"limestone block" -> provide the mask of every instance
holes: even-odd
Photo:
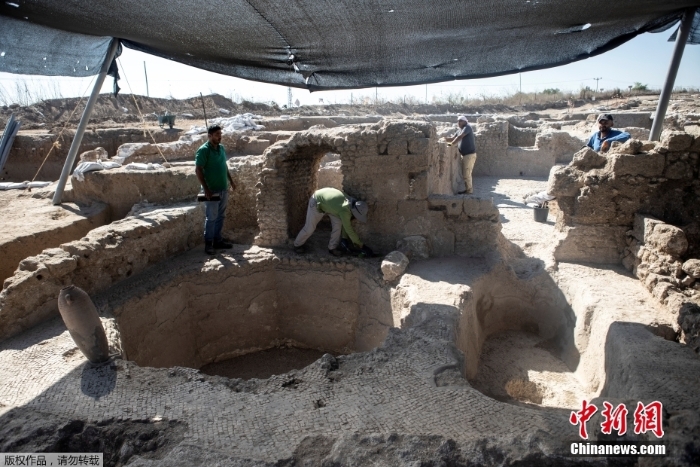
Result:
[[[391,156],[392,155],[404,155],[408,154],[408,142],[405,140],[393,140],[388,142],[387,149],[387,154]]]
[[[397,207],[397,214],[401,217],[406,221],[421,216],[425,214],[428,208],[428,202],[425,200],[404,200],[398,202]]]
[[[563,197],[570,197],[577,196],[580,190],[584,185],[581,172],[574,168],[569,166],[553,166],[548,179],[547,193],[558,198]]]
[[[602,168],[606,163],[608,158],[588,147],[584,147],[574,154],[571,165],[583,171],[587,171],[594,168]]]
[[[578,225],[574,227],[564,227],[560,232],[556,233],[554,257],[557,261],[576,262],[584,262],[604,264],[618,264],[624,251],[626,227],[601,225]]]
[[[432,229],[432,223],[429,212],[424,212],[423,215],[415,217],[405,222],[405,224],[399,230],[399,234],[405,236],[418,236],[427,235]],[[396,232],[396,226],[394,226],[393,231]]]
[[[693,143],[693,136],[688,134],[684,132],[676,131],[672,131],[664,134],[661,141],[663,146],[667,148],[670,151],[686,151],[690,148]]]
[[[437,257],[454,255],[455,251],[455,237],[454,233],[447,229],[443,229],[431,234],[430,238],[432,249],[432,255]]]
[[[94,148],[96,149],[83,152],[80,156],[80,161],[89,161],[87,162],[96,161],[107,160],[109,157],[107,151],[101,147]]]
[[[381,264],[381,269],[385,281],[392,281],[402,275],[409,263],[409,259],[401,251],[391,251],[384,259]]]
[[[437,210],[445,212],[447,216],[456,217],[460,216],[463,211],[463,203],[465,198],[462,196],[436,195],[431,195],[428,199],[428,205],[430,210]]]
[[[139,143],[127,143],[120,145],[115,156],[129,162],[138,161],[147,156],[152,156],[157,154],[157,151],[151,143],[146,143],[143,142]]]
[[[653,217],[641,214],[637,214],[635,217],[633,229],[632,234],[636,240],[643,244],[647,243],[647,239],[651,234],[655,226],[663,223],[663,222]]]
[[[420,154],[425,153],[429,150],[430,146],[430,138],[416,138],[408,141],[408,154]]]
[[[625,175],[631,175],[647,177],[660,177],[664,173],[665,165],[665,155],[657,153],[652,153],[648,154],[639,154],[635,155],[621,154],[612,154],[609,156],[610,160],[610,166],[613,172],[616,176]]]
[[[667,224],[662,223],[655,226],[651,234],[647,237],[646,241],[661,251],[670,255],[677,257],[681,257],[687,251],[688,245],[687,239],[684,233],[680,228]]]
[[[608,185],[596,185],[584,188],[581,195],[576,200],[576,222],[582,224],[618,224],[617,213],[617,207],[613,199],[612,187]]]
[[[643,146],[643,142],[636,139],[631,139],[610,150],[611,154],[612,153],[635,155],[640,153]]]
[[[682,270],[691,277],[695,279],[700,279],[700,259],[690,259],[685,261],[682,266]]]
[[[658,282],[651,291],[653,296],[660,301],[662,301],[668,296],[670,291],[676,291],[675,287],[671,284],[667,282]]]
[[[374,200],[380,201],[405,199],[409,196],[410,190],[408,174],[403,173],[401,174],[383,174],[383,176],[371,180],[371,199],[369,193],[367,196],[367,201]]]
[[[535,145],[544,153],[551,155],[556,162],[569,162],[572,158],[572,154],[576,153],[581,147],[585,145],[585,141],[564,131],[548,130],[537,135]]]
[[[667,166],[664,172],[663,177],[673,180],[678,180],[687,178],[692,180],[693,176],[693,171],[691,167],[687,162],[682,160],[677,160],[679,161],[674,162]]]
[[[463,202],[463,210],[465,215],[470,219],[475,219],[496,221],[498,219],[499,215],[498,209],[495,207],[491,198],[486,198],[466,197]]]
[[[408,197],[412,199],[426,199],[428,196],[428,176],[427,172],[422,172],[417,174],[409,174],[409,190]]]
[[[397,170],[410,173],[420,173],[429,170],[430,166],[429,154],[422,153],[424,154],[413,154],[396,157],[396,162],[394,163],[393,170]],[[392,165],[387,164],[386,163],[388,169]]]
[[[427,259],[429,256],[429,248],[427,239],[422,236],[417,235],[413,236],[409,236],[404,238],[397,243],[397,249],[410,252],[410,256],[414,258],[420,258]]]
[[[643,141],[648,141],[650,131],[648,129],[639,127],[626,127],[622,128],[617,128],[630,134],[632,139]]]

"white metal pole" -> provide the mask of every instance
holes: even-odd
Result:
[[[663,123],[681,60],[690,31],[695,13],[696,8],[688,8],[685,12],[677,35],[673,54],[665,83],[661,93],[659,99],[649,138],[650,141],[659,141],[663,127]]]
[[[87,102],[68,153],[53,199],[53,205],[61,204],[62,196],[66,183],[71,171],[92,111],[110,66],[116,54],[119,44],[119,39],[113,39],[110,46],[97,78],[91,94]]]

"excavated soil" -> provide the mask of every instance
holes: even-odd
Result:
[[[274,375],[279,375],[303,368],[311,364],[323,356],[324,352],[312,349],[288,348],[274,348],[252,353],[226,360],[205,365],[199,371],[205,374],[215,376],[223,376],[229,378],[237,378],[246,380],[254,378],[261,379],[267,379]]]

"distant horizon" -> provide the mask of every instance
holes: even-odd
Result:
[[[298,99],[301,105],[342,104],[379,99],[395,101],[406,98],[417,103],[432,103],[435,98],[445,99],[450,96],[464,96],[470,99],[513,95],[521,89],[523,93],[541,92],[547,89],[558,89],[564,93],[575,93],[586,87],[604,92],[618,87],[623,91],[638,82],[652,89],[661,89],[665,80],[674,45],[668,39],[672,30],[657,34],[645,33],[610,51],[594,57],[553,68],[481,79],[448,81],[443,83],[397,87],[370,87],[361,89],[311,92],[291,87],[292,103]],[[288,102],[288,87],[256,82],[213,73],[129,49],[125,47],[118,61],[121,78],[119,85],[123,93],[162,98],[188,99],[203,94],[218,94],[236,101],[275,102],[281,107]],[[19,75],[0,73],[0,104],[9,104],[8,100],[22,100],[21,96],[38,96],[37,100],[60,98],[81,97],[90,93],[94,77],[80,78]],[[675,88],[700,88],[700,46],[687,44],[675,83]],[[111,93],[113,80],[108,76],[100,93]],[[145,82],[144,63],[148,76],[148,91]]]

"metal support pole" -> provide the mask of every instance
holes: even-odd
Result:
[[[696,8],[688,8],[685,12],[680,24],[680,28],[677,35],[673,54],[664,86],[660,95],[658,104],[649,138],[650,141],[659,141],[663,127],[663,123],[681,60],[690,31]]]
[[[144,64],[145,84],[146,82],[147,97],[150,97],[149,87],[148,82],[146,66],[146,62],[144,60],[143,64]]]
[[[86,128],[92,111],[110,66],[116,54],[119,44],[119,39],[113,39],[99,73],[92,91],[82,115],[67,156],[53,199],[53,204],[57,205],[61,204],[63,192],[77,155]]]

